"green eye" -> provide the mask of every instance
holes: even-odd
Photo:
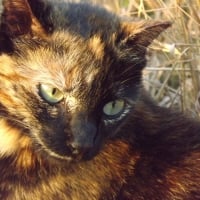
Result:
[[[64,96],[62,92],[58,89],[50,85],[40,84],[39,88],[39,92],[42,98],[46,101],[51,104],[55,104],[59,102],[63,99]]]
[[[121,114],[124,110],[125,106],[125,101],[120,99],[118,100],[112,101],[107,103],[107,104],[104,105],[103,110],[104,114],[108,115],[106,116],[115,117],[117,115]]]

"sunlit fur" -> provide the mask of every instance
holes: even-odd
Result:
[[[200,126],[198,122],[175,111],[159,107],[150,98],[143,88],[142,83],[142,71],[146,63],[146,49],[159,34],[172,24],[168,22],[126,22],[114,15],[101,8],[85,4],[67,3],[63,0],[3,0],[0,30],[0,174],[0,199],[7,200],[103,200],[157,200],[200,199]],[[63,100],[56,103],[49,102],[41,95],[40,84],[50,85],[63,93]],[[120,99],[125,102],[123,112],[118,113],[114,116],[106,116],[102,109],[106,104]]]

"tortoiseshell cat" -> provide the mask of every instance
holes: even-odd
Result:
[[[170,26],[170,22],[125,22],[114,15],[103,9],[83,4],[67,3],[63,1],[27,0],[4,0],[1,18],[0,33],[0,176],[0,199],[5,200],[119,200],[195,200],[200,199],[200,123],[173,111],[157,106],[144,91],[141,82],[141,74],[146,62],[145,57],[147,46],[164,30]]]

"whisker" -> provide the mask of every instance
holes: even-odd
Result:
[[[132,65],[128,66],[125,70],[123,70],[122,74],[125,74],[131,70],[131,71],[136,70],[136,69],[137,68]],[[138,65],[142,63],[143,63],[144,60],[140,59],[141,60],[135,60],[134,65]]]

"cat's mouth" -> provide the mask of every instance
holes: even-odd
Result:
[[[65,153],[57,151],[48,147],[43,143],[39,145],[41,146],[40,150],[42,151],[43,156],[44,156],[47,158],[45,159],[52,158],[50,159],[54,158],[54,159],[66,162],[78,162],[87,161],[92,159],[98,154],[99,150],[98,148],[89,148],[81,149],[65,147]]]
[[[96,128],[93,127],[89,128],[87,126],[87,129],[84,133],[84,129],[81,129],[81,133],[76,131],[73,132],[73,138],[71,135],[70,139],[65,132],[61,133],[54,134],[46,131],[42,137],[41,138],[41,134],[34,134],[34,138],[36,142],[37,146],[37,150],[38,149],[38,145],[40,146],[40,150],[44,156],[48,159],[48,157],[53,158],[67,162],[76,162],[90,160],[97,155],[101,148],[102,144],[102,139],[101,134],[97,134]]]

